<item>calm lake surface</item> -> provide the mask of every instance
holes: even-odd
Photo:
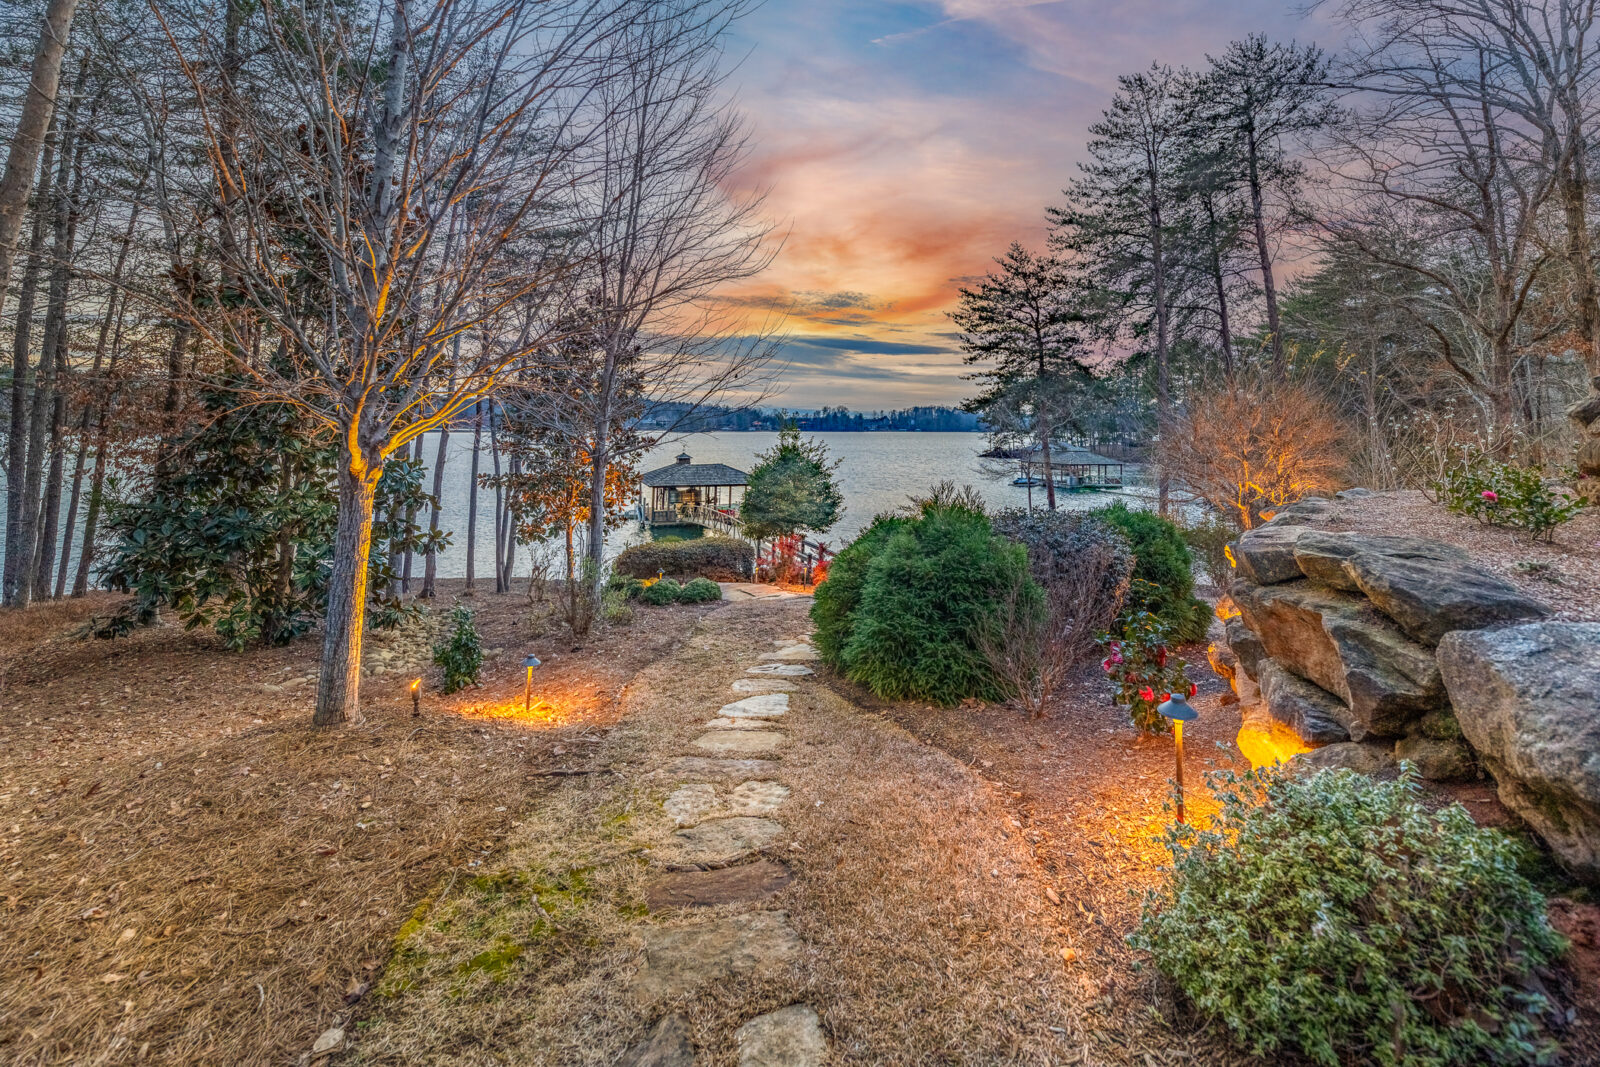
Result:
[[[837,475],[846,503],[842,521],[820,539],[836,549],[854,538],[877,514],[903,506],[909,498],[946,479],[974,486],[992,508],[1026,506],[1029,490],[1009,484],[1016,475],[1014,464],[979,459],[988,442],[983,434],[951,432],[819,432],[805,435],[824,443],[840,464]],[[448,441],[440,526],[453,532],[453,544],[440,555],[439,568],[442,577],[464,577],[466,565],[465,547],[470,485],[471,434],[452,433]],[[748,472],[756,455],[776,444],[776,432],[727,432],[689,435],[665,442],[648,453],[640,466],[641,473],[672,463],[679,452],[688,452],[696,463],[720,462]],[[1141,485],[1143,470],[1131,463],[1124,470],[1131,487],[1119,493],[1058,493],[1058,508],[1085,509],[1101,506],[1117,498],[1140,502],[1151,494]],[[475,572],[481,577],[493,573],[493,493],[479,490]],[[638,523],[630,520],[607,536],[608,555],[645,538]],[[423,455],[429,467],[428,486],[438,445],[437,435],[427,435]],[[529,547],[519,546],[516,574],[526,574]],[[490,472],[487,439],[480,457],[480,471]],[[1034,488],[1034,505],[1043,507],[1044,491]]]
[[[1029,490],[1009,484],[1016,474],[1015,464],[979,459],[988,442],[983,434],[951,432],[821,432],[805,435],[823,442],[840,464],[837,475],[845,497],[845,512],[840,524],[820,538],[835,549],[852,540],[877,514],[902,507],[911,495],[924,493],[941,479],[974,486],[992,508],[1026,506]],[[439,573],[443,578],[465,577],[472,434],[455,432],[449,436],[441,505],[441,528],[452,532],[452,545],[440,554]],[[641,472],[671,464],[678,453],[686,450],[695,462],[720,462],[748,472],[758,454],[776,444],[776,432],[726,432],[688,435],[663,442],[645,456]],[[1128,489],[1114,493],[1058,493],[1059,508],[1091,509],[1118,498],[1140,503],[1154,498],[1139,464],[1124,466]],[[494,492],[479,490],[475,574],[492,581]],[[638,523],[630,519],[607,536],[607,553],[613,555],[646,536]],[[430,489],[439,436],[431,433],[424,438],[423,456],[428,469],[424,485]],[[518,546],[515,575],[527,575],[530,546]],[[480,455],[480,473],[493,473],[486,433]],[[1033,489],[1034,506],[1044,506],[1044,491]],[[0,492],[5,486],[0,470]],[[413,572],[420,577],[419,562]]]

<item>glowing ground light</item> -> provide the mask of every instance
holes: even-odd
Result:
[[[413,717],[420,716],[420,687],[422,679],[418,678],[410,683],[409,689],[413,706]]]
[[[531,684],[533,669],[541,665],[541,661],[534,655],[530,653],[524,658],[523,665],[526,669],[526,675],[524,701],[524,716],[531,712]]]

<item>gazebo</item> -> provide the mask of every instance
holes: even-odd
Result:
[[[695,464],[688,452],[678,454],[673,464],[643,474],[641,478],[641,516],[647,525],[675,525],[690,524],[730,532],[737,529],[739,509],[747,483],[747,473],[722,463]]]

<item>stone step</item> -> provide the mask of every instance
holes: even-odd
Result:
[[[679,866],[709,869],[731,865],[752,856],[785,831],[781,823],[765,817],[737,816],[710,820],[675,832],[669,860]]]
[[[633,997],[647,1001],[670,1000],[741,974],[774,974],[787,969],[799,953],[800,941],[783,911],[758,911],[714,920],[691,926],[647,926],[641,931],[644,944],[644,963],[629,984]]]
[[[807,1005],[795,1004],[752,1019],[739,1028],[735,1035],[739,1050],[738,1067],[821,1067],[827,1060],[827,1045],[816,1011]]]

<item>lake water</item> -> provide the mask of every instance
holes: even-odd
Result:
[[[978,458],[988,441],[983,434],[950,432],[821,432],[805,435],[822,442],[840,463],[836,476],[844,493],[845,514],[837,526],[819,538],[835,550],[852,539],[878,514],[904,506],[911,495],[924,493],[941,479],[974,486],[992,508],[1026,506],[1029,490],[1009,484],[1016,474],[1015,465]],[[447,578],[465,577],[472,434],[456,432],[449,436],[441,505],[441,528],[452,532],[452,545],[440,554],[439,574]],[[657,446],[643,458],[641,472],[672,464],[677,453],[687,451],[695,462],[720,462],[748,472],[758,454],[776,444],[776,432],[727,432],[688,435]],[[1058,493],[1058,507],[1074,509],[1096,508],[1118,497],[1140,503],[1154,498],[1137,464],[1124,467],[1128,488],[1116,493]],[[475,574],[492,582],[494,550],[494,492],[479,490]],[[607,553],[611,556],[646,536],[639,524],[631,519],[607,535]],[[438,447],[437,433],[425,436],[423,452],[428,471],[423,485],[432,488],[432,470]],[[515,574],[526,575],[529,546],[518,546]],[[493,471],[486,434],[480,456],[480,473]],[[1044,506],[1044,491],[1033,489],[1034,506]],[[0,470],[0,493],[5,487]]]
[[[819,432],[805,435],[822,442],[840,463],[836,476],[844,493],[845,513],[838,526],[819,538],[835,549],[853,539],[878,513],[901,508],[912,494],[921,494],[942,479],[973,485],[992,508],[1026,506],[1029,490],[1009,484],[1016,475],[1015,465],[978,458],[988,443],[983,434],[951,432]],[[748,472],[756,455],[776,444],[776,432],[729,432],[688,435],[657,446],[640,463],[641,473],[671,464],[678,452],[688,452],[696,463],[723,463]],[[444,487],[441,496],[441,527],[453,531],[453,545],[439,556],[439,573],[445,578],[465,575],[465,541],[470,485],[471,435],[453,433],[448,440]],[[1131,464],[1124,469],[1131,486],[1117,493],[1058,493],[1058,508],[1085,509],[1101,506],[1116,498],[1140,502],[1152,498],[1138,466]],[[479,491],[475,572],[481,577],[493,574],[493,492]],[[646,537],[638,523],[630,519],[607,537],[608,556]],[[437,451],[437,435],[428,435],[423,448],[430,475],[424,484],[431,487],[431,470]],[[525,574],[528,548],[520,545],[516,573]],[[1033,489],[1034,506],[1044,506],[1044,489]],[[490,471],[486,440],[479,470]]]

